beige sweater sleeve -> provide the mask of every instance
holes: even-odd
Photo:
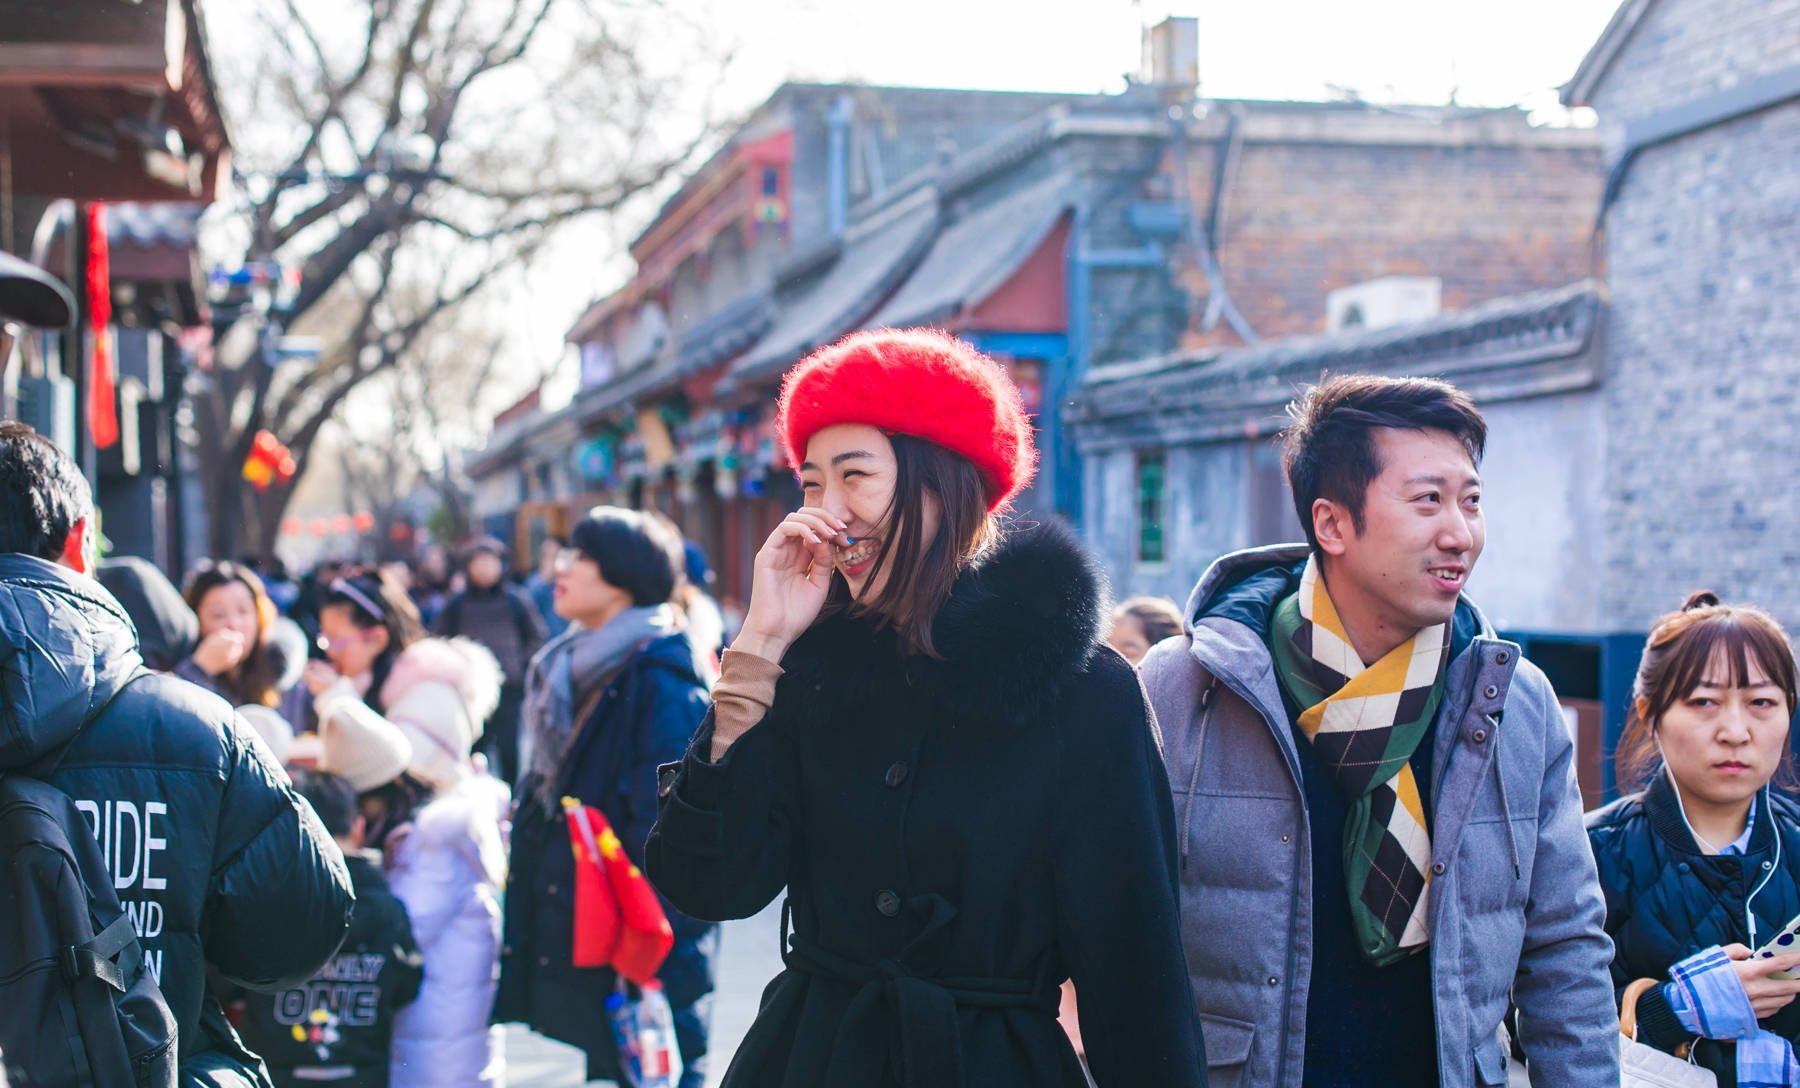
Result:
[[[710,761],[717,762],[737,739],[763,719],[772,702],[777,682],[783,671],[777,664],[753,654],[728,649],[722,654],[721,675],[712,692],[714,703],[714,728]]]

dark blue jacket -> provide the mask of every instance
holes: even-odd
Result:
[[[513,831],[496,1021],[524,1021],[537,1031],[588,1052],[588,1079],[617,1079],[616,1060],[603,1002],[616,983],[611,969],[572,967],[573,856],[564,815],[542,807],[534,774],[523,781]],[[710,705],[706,689],[694,672],[692,649],[684,636],[672,635],[652,642],[630,659],[610,682],[574,740],[555,794],[574,797],[604,813],[635,865],[644,866],[644,844],[657,815],[657,765],[679,759]],[[700,1001],[713,991],[716,926],[680,914],[665,899],[662,904],[675,932],[675,945],[658,974],[674,1011],[683,1060],[690,1065],[706,1051],[706,1005]]]
[[[48,780],[69,795],[91,823],[114,875],[118,897],[134,917],[146,956],[176,1017],[182,1066],[205,1050],[235,1054],[241,1049],[205,985],[209,963],[230,983],[268,991],[306,980],[335,952],[347,929],[354,899],[341,852],[225,700],[167,675],[142,675],[134,630],[122,607],[93,580],[33,556],[0,553],[0,770],[30,769],[62,755]]]
[[[1800,912],[1800,808],[1788,797],[1767,791],[1760,795],[1749,847],[1744,856],[1705,855],[1695,842],[1666,776],[1659,772],[1643,793],[1621,799],[1589,815],[1586,821],[1607,903],[1606,929],[1617,947],[1611,971],[1617,991],[1639,977],[1667,981],[1671,965],[1709,946],[1739,943],[1755,948],[1768,941]],[[1668,1052],[1692,1039],[1674,1016],[1659,988],[1646,993],[1638,1004],[1640,1039]],[[1731,1045],[1704,1041],[1696,1045],[1696,1060],[1719,1074],[1724,1088],[1736,1084]],[[1800,1040],[1800,1003],[1795,1001],[1761,1022],[1763,1027],[1792,1040]],[[1752,941],[1745,910],[1756,920],[1756,937]]]

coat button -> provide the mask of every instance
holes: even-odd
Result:
[[[1679,863],[1676,868],[1679,873],[1685,874],[1690,872],[1690,864],[1684,861]]]
[[[1284,844],[1288,843],[1290,840],[1290,836],[1287,832],[1280,835],[1280,842]]]
[[[1484,697],[1491,699],[1497,696],[1498,692],[1497,686],[1491,684],[1484,688]]]
[[[1434,862],[1432,866],[1432,873],[1435,875],[1442,875],[1446,870],[1445,864],[1440,861],[1438,862]]]
[[[1267,981],[1267,984],[1272,987],[1279,985],[1279,979],[1275,976],[1270,976]]]
[[[878,912],[887,917],[894,917],[899,913],[901,904],[900,898],[894,891],[883,889],[876,896],[875,905]]]
[[[1471,734],[1471,738],[1476,744],[1484,743],[1487,738],[1487,732],[1483,729],[1476,729]]]
[[[888,768],[884,777],[885,784],[892,789],[901,785],[908,777],[909,769],[905,761],[897,761]]]
[[[546,894],[553,896],[556,895],[558,890],[556,885],[552,884],[546,886]]]
[[[1497,664],[1505,665],[1509,660],[1511,654],[1503,650],[1497,653],[1495,660]]]

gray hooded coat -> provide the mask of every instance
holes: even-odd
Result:
[[[1446,1088],[1505,1085],[1507,1059],[1495,1036],[1510,999],[1519,1005],[1521,1039],[1536,1088],[1618,1088],[1617,1019],[1610,976],[1611,944],[1603,930],[1604,904],[1583,827],[1571,737],[1547,678],[1494,633],[1465,598],[1458,613],[1480,629],[1447,668],[1447,689],[1433,735],[1433,874],[1429,888],[1431,978],[1440,1083]],[[1202,577],[1187,606],[1188,635],[1162,641],[1143,662],[1141,673],[1162,731],[1182,847],[1182,923],[1188,970],[1200,1006],[1212,1088],[1297,1088],[1302,1082],[1313,949],[1311,842],[1295,743],[1264,637],[1272,599],[1247,599],[1246,580],[1262,572],[1297,571],[1307,551],[1300,545],[1251,550],[1223,557]]]

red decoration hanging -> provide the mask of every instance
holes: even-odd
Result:
[[[114,366],[108,329],[112,316],[110,282],[110,265],[104,204],[90,203],[83,206],[88,246],[85,286],[91,348],[86,410],[88,426],[96,448],[108,448],[119,440]]]

